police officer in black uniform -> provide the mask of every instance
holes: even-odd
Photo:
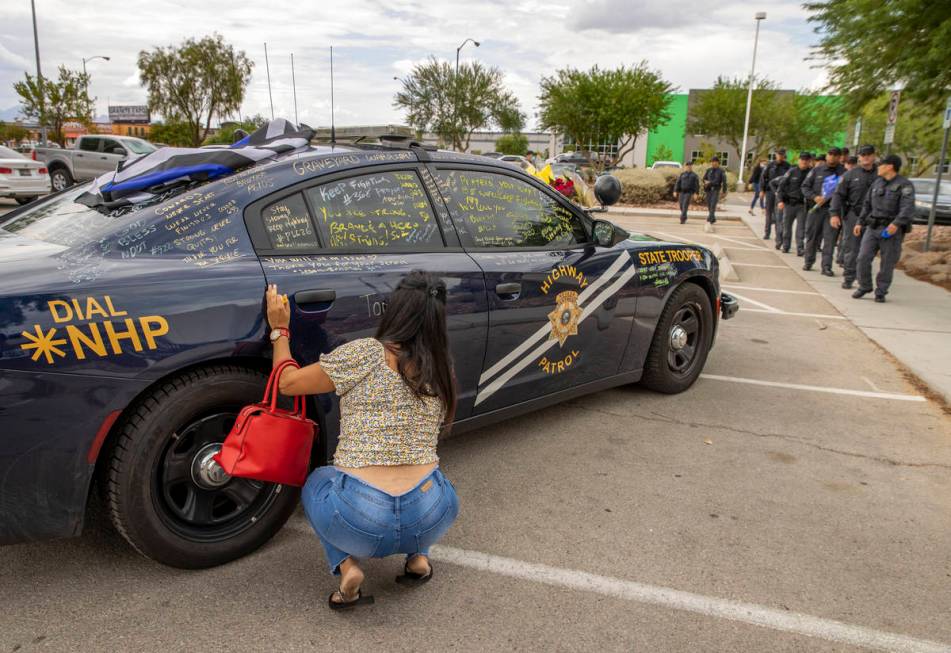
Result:
[[[674,188],[674,197],[678,200],[681,213],[680,218],[680,223],[684,224],[687,220],[688,207],[693,196],[699,192],[700,188],[700,182],[699,178],[695,172],[693,172],[692,161],[687,161],[684,165],[685,170],[680,174],[675,183]]]
[[[900,258],[903,237],[911,228],[915,212],[915,188],[908,179],[898,174],[902,164],[901,157],[891,153],[881,160],[878,166],[878,177],[873,181],[865,198],[862,211],[853,233],[858,235],[862,226],[866,227],[862,236],[857,265],[858,288],[851,296],[857,299],[872,291],[872,262],[877,252],[881,255],[880,269],[875,281],[875,302],[883,303],[892,280],[894,268]]]
[[[716,217],[715,213],[721,192],[727,191],[727,176],[725,172],[719,165],[719,158],[715,156],[710,159],[710,167],[705,171],[703,179],[708,209],[708,215],[707,222],[712,224],[716,222]]]
[[[791,246],[793,230],[793,222],[796,222],[797,255],[802,255],[805,217],[805,203],[801,187],[811,169],[811,164],[813,157],[810,152],[800,152],[798,166],[790,169],[777,181],[775,193],[777,202],[776,209],[782,214],[782,252],[788,253]]]
[[[830,222],[834,228],[840,225],[842,233],[840,247],[843,260],[844,276],[842,288],[850,289],[856,277],[856,263],[861,237],[861,227],[856,234],[856,227],[867,191],[877,176],[875,165],[875,148],[871,145],[864,145],[859,150],[858,164],[846,172],[839,184],[830,202]]]
[[[802,190],[804,197],[814,203],[815,207],[809,210],[806,217],[806,243],[803,270],[810,270],[815,262],[820,239],[822,240],[821,273],[825,276],[834,276],[832,269],[837,228],[831,225],[828,203],[832,194],[823,194],[824,180],[831,175],[841,178],[845,171],[839,160],[842,151],[837,147],[833,147],[828,150],[825,164],[814,167],[803,183]]]
[[[776,225],[776,244],[778,249],[782,240],[781,231],[783,220],[783,211],[776,211],[776,197],[771,182],[783,176],[791,167],[786,158],[786,149],[780,148],[775,153],[775,158],[765,168],[760,179],[760,187],[765,190],[765,223],[763,240],[769,240],[771,227]]]

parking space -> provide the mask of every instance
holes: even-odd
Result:
[[[80,540],[0,547],[0,592],[6,598],[0,620],[0,651],[122,650],[381,650],[932,651],[951,650],[951,430],[942,408],[924,399],[886,355],[787,266],[776,252],[741,223],[720,221],[714,234],[704,233],[701,222],[622,216],[616,222],[639,231],[725,248],[740,278],[726,288],[741,299],[738,317],[723,323],[703,377],[686,394],[666,396],[630,386],[590,395],[442,442],[441,464],[461,495],[461,516],[435,554],[434,582],[409,593],[391,582],[402,564],[396,558],[367,563],[367,591],[377,596],[375,607],[349,615],[330,614],[324,603],[334,584],[326,573],[319,544],[299,512],[275,540],[255,555],[219,569],[191,573],[163,568],[135,555],[99,518]]]

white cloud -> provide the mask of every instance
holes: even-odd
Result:
[[[295,54],[299,119],[313,125],[330,124],[328,46],[334,45],[337,123],[399,123],[403,117],[391,104],[400,83],[391,78],[409,73],[414,64],[433,56],[454,63],[457,46],[470,36],[482,43],[478,49],[469,44],[461,51],[461,61],[475,59],[500,68],[533,126],[540,78],[562,67],[631,65],[644,60],[682,90],[710,86],[718,74],[743,77],[749,73],[754,9],[764,9],[770,15],[762,27],[757,70],[787,88],[814,86],[824,75],[802,59],[808,52],[809,26],[797,0],[759,0],[756,7],[737,0],[713,4],[692,0],[673,5],[667,0],[580,0],[571,3],[536,0],[387,0],[270,1],[264,4],[214,0],[191,3],[168,0],[103,0],[79,5],[71,0],[45,0],[37,5],[43,71],[53,71],[60,63],[79,70],[82,56],[109,55],[112,60],[90,62],[91,92],[98,97],[97,113],[105,113],[106,102],[145,103],[146,93],[138,84],[136,61],[139,51],[217,32],[256,62],[241,114],[270,114],[262,44],[267,40],[275,115],[294,116],[289,56]],[[0,2],[0,109],[17,103],[11,84],[33,65],[32,25],[26,3]],[[109,26],[106,32],[88,26]]]

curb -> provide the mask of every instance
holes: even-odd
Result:
[[[722,247],[718,242],[708,247],[717,258],[719,262],[719,277],[720,281],[741,281],[731,261]]]
[[[647,217],[653,216],[662,217],[679,217],[679,211],[666,209],[660,209],[629,207],[608,207],[608,213],[617,213]],[[717,221],[743,222],[742,218],[740,214],[730,213],[717,213]],[[697,218],[705,220],[707,216],[707,211],[688,211],[688,218]]]

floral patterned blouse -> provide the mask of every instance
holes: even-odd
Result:
[[[335,384],[340,400],[341,423],[338,443],[334,458],[334,465],[352,468],[379,465],[425,464],[438,463],[436,451],[437,439],[445,413],[442,403],[437,397],[417,398],[398,372],[387,366],[384,345],[374,338],[364,338],[347,343],[322,356],[318,363]]]

